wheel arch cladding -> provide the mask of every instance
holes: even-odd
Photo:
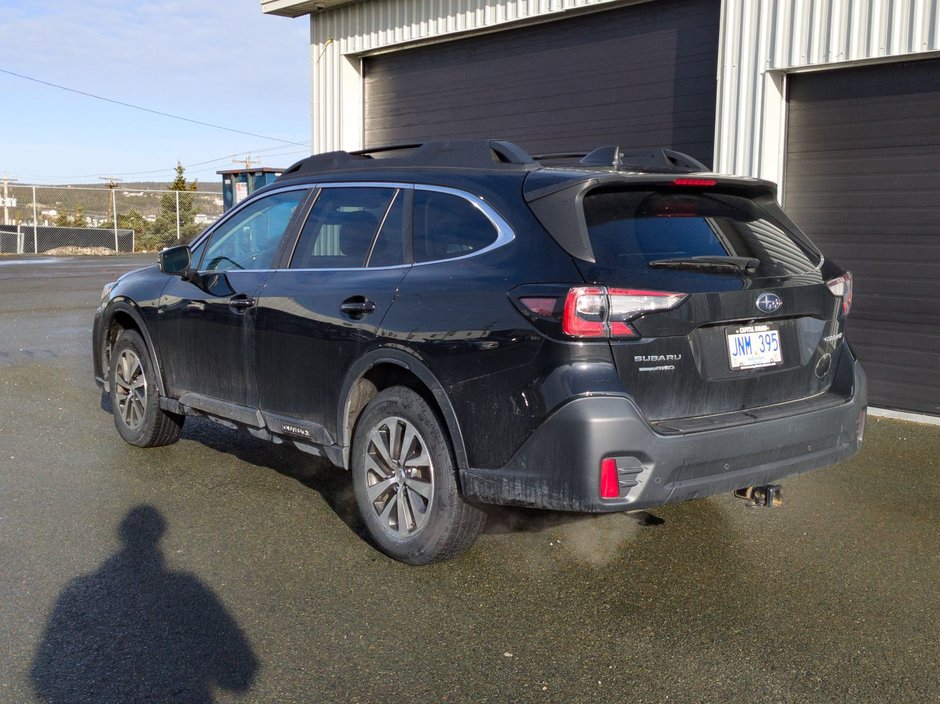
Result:
[[[345,465],[349,468],[349,454],[353,429],[362,411],[371,399],[384,389],[394,386],[406,386],[422,396],[443,421],[453,448],[456,465],[461,470],[468,467],[467,455],[458,419],[442,385],[428,368],[410,352],[383,348],[366,354],[351,366],[343,383],[337,422],[339,442],[344,448]]]
[[[153,340],[140,312],[128,301],[121,300],[114,303],[107,314],[106,323],[103,327],[104,338],[101,342],[101,353],[102,375],[106,376],[106,369],[104,365],[104,354],[111,349],[121,331],[126,330],[134,330],[142,337],[155,372],[155,380],[159,394],[163,396],[165,387],[162,368]]]

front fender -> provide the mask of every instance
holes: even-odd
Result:
[[[108,303],[96,318],[93,334],[93,357],[96,382],[102,387],[105,392],[109,392],[109,375],[104,362],[104,357],[107,346],[107,335],[115,320],[125,316],[130,319],[145,341],[156,375],[157,390],[160,395],[164,395],[164,379],[161,366],[151,334],[144,320],[144,316],[135,302],[125,297],[117,297]],[[126,329],[127,325],[122,324]]]

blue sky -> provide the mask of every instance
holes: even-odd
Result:
[[[0,72],[0,173],[25,183],[65,183],[96,182],[98,177],[113,176],[126,180],[171,180],[178,159],[186,168],[186,177],[215,182],[218,169],[236,168],[231,155],[245,156],[248,152],[264,166],[286,167],[309,152],[309,147],[286,144],[268,138],[310,144],[309,20],[262,15],[259,0],[166,0],[159,2],[124,0],[3,0],[0,10],[0,69],[154,110],[260,135],[248,136],[163,117],[45,86]]]

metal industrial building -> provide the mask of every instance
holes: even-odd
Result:
[[[352,149],[426,138],[481,136],[511,139],[533,152],[584,149],[614,143],[630,147],[667,145],[690,153],[721,172],[757,176],[779,182],[782,204],[826,252],[856,274],[856,298],[849,335],[869,373],[872,405],[921,414],[940,414],[940,0],[454,0],[260,0],[264,13],[310,17],[313,103],[313,150]]]

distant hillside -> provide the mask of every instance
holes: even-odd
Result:
[[[153,223],[164,210],[174,210],[175,199],[172,193],[167,193],[170,183],[156,182],[122,182],[112,191],[101,184],[78,184],[55,186],[36,186],[34,192],[31,187],[16,186],[10,189],[14,201],[2,210],[3,222],[10,224],[32,223],[35,218],[41,226],[61,225],[64,218],[80,218],[86,226],[96,227],[113,221],[115,207],[119,216],[135,215]],[[200,183],[198,191],[186,193],[181,205],[190,210],[198,224],[212,222],[222,214],[223,202],[220,184],[212,184],[213,189],[205,188]]]
[[[168,190],[172,182],[136,181],[121,181],[116,188],[120,191],[163,190]],[[221,181],[213,181],[208,182],[198,181],[197,186],[197,192],[208,193],[222,193],[222,187]],[[57,185],[41,186],[45,188],[106,188],[107,184],[101,180],[93,183],[61,185]]]

